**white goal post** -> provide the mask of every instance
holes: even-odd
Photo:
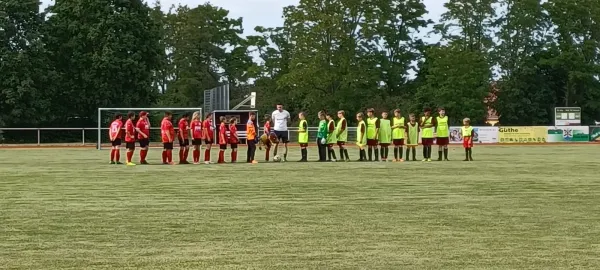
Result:
[[[98,108],[97,123],[98,121],[97,134],[98,138],[97,145],[97,149],[100,150],[102,149],[102,138],[109,136],[103,133],[109,129],[108,126],[113,120],[114,116],[111,116],[108,120],[103,118],[107,116],[102,114],[104,112],[117,112],[123,114],[123,119],[127,119],[127,113],[130,111],[136,112],[136,116],[142,111],[149,112],[151,116],[153,111],[169,111],[175,114],[178,112],[198,112],[202,115],[202,119],[204,119],[202,108]],[[177,127],[177,123],[175,122],[179,119],[173,119],[175,127]]]

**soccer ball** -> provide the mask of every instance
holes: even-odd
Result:
[[[281,161],[281,157],[279,155],[275,155],[273,158],[273,161],[276,162],[280,162]]]

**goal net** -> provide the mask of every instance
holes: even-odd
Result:
[[[148,119],[150,123],[150,146],[159,146],[161,142],[160,131],[160,125],[166,111],[173,113],[172,123],[176,130],[178,129],[178,121],[184,114],[188,114],[191,122],[191,117],[194,112],[200,112],[203,120],[204,118],[202,108],[98,108],[98,136],[97,149],[101,150],[103,147],[108,148],[110,147],[110,141],[108,133],[109,127],[117,114],[121,114],[123,117],[123,122],[127,121],[127,114],[130,112],[134,112],[136,116],[136,123],[139,118],[139,114],[143,111],[148,113]]]

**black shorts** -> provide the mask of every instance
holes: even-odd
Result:
[[[179,139],[178,138],[179,144],[180,147],[184,147],[189,146],[189,139],[183,139],[185,140]]]
[[[222,150],[226,150],[227,148],[227,144],[219,144],[219,148]]]
[[[120,146],[122,144],[122,140],[119,138],[115,139],[115,140],[111,142],[112,146]]]
[[[213,140],[209,140],[205,139],[204,142],[206,145],[212,145],[213,144]]]
[[[147,138],[143,138],[145,139],[139,139],[138,142],[139,140],[139,145],[141,148],[145,148],[149,146],[149,139]]]
[[[289,142],[288,137],[288,131],[275,131],[275,133],[279,142],[286,143],[288,143]]]
[[[163,143],[163,149],[168,150],[173,150],[173,144],[172,142],[170,143]]]
[[[192,139],[192,145],[197,146],[203,145],[202,144],[202,140],[200,139]]]
[[[237,149],[238,148],[238,144],[236,143],[231,143],[230,146],[231,149]]]
[[[135,142],[126,142],[126,148],[130,150],[135,150]]]

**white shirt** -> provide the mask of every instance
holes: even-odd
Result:
[[[290,116],[289,112],[285,110],[279,111],[280,110],[276,110],[272,113],[272,117],[274,124],[273,129],[276,131],[287,131],[288,129],[287,122],[290,117]]]

